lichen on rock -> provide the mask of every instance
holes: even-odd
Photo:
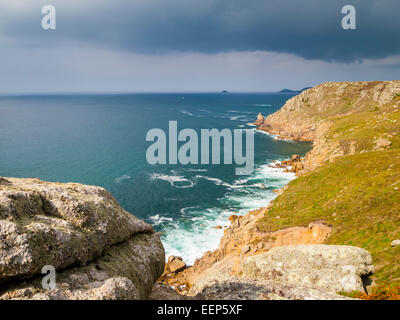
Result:
[[[0,299],[29,299],[33,298],[66,299],[145,299],[150,292],[153,285],[164,269],[165,259],[164,249],[159,237],[148,224],[122,209],[115,199],[103,188],[72,183],[65,184],[46,182],[36,179],[27,179],[5,178],[7,182],[0,185]],[[57,288],[51,292],[45,292],[41,286],[41,270],[44,265],[54,266],[57,272]]]

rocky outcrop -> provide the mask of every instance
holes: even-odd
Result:
[[[400,107],[396,104],[392,105],[393,99],[400,94],[400,81],[372,81],[370,82],[327,82],[306,90],[287,101],[285,105],[278,111],[266,117],[261,121],[257,118],[255,124],[259,129],[275,135],[279,138],[286,139],[313,142],[313,149],[307,154],[301,171],[308,172],[341,156],[355,154],[357,147],[357,141],[349,139],[344,139],[343,143],[326,136],[335,119],[357,113],[368,112],[381,109],[389,105],[396,110]],[[387,149],[391,144],[390,139],[380,137],[376,137],[375,150]]]
[[[377,138],[375,141],[375,146],[374,150],[382,150],[386,149],[392,145],[390,144],[392,144],[390,140],[382,138]]]
[[[226,266],[221,269],[231,270],[233,274],[239,273],[239,265],[242,260],[250,256],[257,255],[279,246],[286,246],[298,244],[322,244],[331,232],[331,228],[327,225],[317,221],[305,227],[296,227],[284,229],[273,232],[260,232],[256,225],[257,221],[264,215],[266,209],[261,209],[249,213],[244,216],[235,216],[231,218],[232,224],[224,230],[224,236],[221,238],[219,246],[216,250],[204,253],[203,256],[195,261],[194,265],[175,275],[173,274],[166,275],[162,280],[165,283],[172,286],[182,293],[195,284],[214,264],[224,262],[219,266]],[[179,286],[186,286],[180,291]]]
[[[177,273],[185,269],[186,267],[186,263],[184,262],[182,257],[175,256],[172,256],[168,257],[167,265],[166,265],[164,273]]]
[[[153,285],[164,269],[165,260],[163,247],[158,235],[154,232],[151,226],[122,209],[113,197],[103,188],[72,183],[63,184],[46,182],[35,179],[4,178],[0,185],[0,299],[143,299],[147,297]],[[48,265],[55,267],[57,288],[51,290],[42,290],[42,267]]]
[[[264,118],[261,113],[259,113],[255,122],[253,123],[258,126],[259,125],[260,125],[264,122]]]
[[[326,82],[306,90],[287,101],[285,105],[278,111],[266,117],[264,121],[258,128],[283,138],[296,140],[313,141],[317,138],[317,129],[323,119],[333,116],[354,113],[366,110],[371,107],[378,108],[390,102],[400,89],[400,81],[373,81],[369,82]]]
[[[346,299],[337,292],[350,292],[354,290],[364,291],[364,287],[368,283],[368,277],[373,271],[371,255],[366,251],[357,247],[345,246],[311,245],[302,245],[300,246],[292,246],[276,247],[264,253],[246,258],[239,263],[239,272],[235,272],[235,261],[233,257],[229,257],[215,264],[207,270],[203,274],[190,289],[189,295],[201,299],[229,299],[276,300],[290,299],[303,300],[335,300]]]
[[[300,158],[300,156],[298,155],[293,155],[290,160],[276,161],[269,165],[271,167],[280,168],[284,168],[284,172],[291,172],[296,174],[297,176],[304,168],[304,158]]]
[[[155,283],[151,292],[149,296],[148,295],[148,300],[193,300],[196,298],[183,295],[179,294],[169,286],[160,282],[156,282],[158,283]]]
[[[374,269],[372,263],[372,258],[368,251],[357,247],[332,245],[297,245],[299,246],[276,247],[265,253],[245,259],[241,265],[241,275],[242,277],[294,285],[305,287],[322,289],[326,291],[339,292],[364,291],[366,286],[370,284],[369,276],[373,274]]]
[[[400,240],[393,240],[391,243],[391,247],[395,247],[400,246]]]
[[[282,218],[282,226],[289,225],[291,207],[284,217],[272,216],[271,203],[268,207],[251,212],[244,216],[231,215],[231,225],[224,230],[224,234],[217,249],[206,253],[189,268],[164,280],[178,289],[181,283],[190,288],[189,294],[206,299],[226,298],[231,299],[337,299],[337,291],[365,290],[368,283],[368,277],[373,271],[371,257],[367,251],[359,248],[344,246],[321,246],[336,230],[322,220],[306,222],[299,226],[277,230]],[[399,143],[394,139],[398,135],[397,118],[391,113],[399,111],[400,81],[325,83],[309,89],[287,101],[280,111],[266,117],[259,114],[255,123],[260,130],[264,130],[282,139],[313,141],[313,148],[303,159],[296,155],[289,160],[270,165],[298,175],[311,171],[327,162],[335,161],[338,157],[377,150],[386,150]],[[263,231],[268,230],[268,219],[274,220],[273,232],[261,232],[256,222],[265,217]],[[288,192],[286,187],[274,191],[279,195]],[[370,137],[371,127],[380,129]],[[385,127],[392,128],[385,133]],[[365,119],[361,124],[360,118]]]
[[[327,291],[295,285],[284,284],[273,282],[259,281],[251,279],[247,279],[232,276],[223,278],[219,277],[202,279],[191,289],[191,293],[196,299],[205,300],[349,300],[349,298]]]

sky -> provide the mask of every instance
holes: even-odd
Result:
[[[235,92],[269,92],[285,88],[298,89],[327,81],[400,80],[400,1],[394,0],[107,0],[0,0],[0,93],[91,92],[212,92],[224,90]],[[52,4],[56,10],[56,30],[42,30],[42,6]],[[356,30],[344,30],[341,25],[343,6],[351,4],[356,8]]]

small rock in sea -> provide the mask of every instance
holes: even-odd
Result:
[[[213,228],[217,229],[222,229],[222,226],[218,225]]]
[[[393,240],[391,244],[392,247],[400,246],[400,240]]]

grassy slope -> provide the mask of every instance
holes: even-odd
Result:
[[[334,83],[332,87],[323,88],[324,94],[320,99],[311,99],[306,96],[301,99],[302,106],[300,110],[293,110],[287,107],[285,111],[290,111],[290,117],[300,119],[307,121],[311,119],[320,120],[344,116],[349,113],[358,113],[380,111],[376,105],[372,102],[370,95],[362,95],[362,90],[371,90],[381,82],[378,81],[372,81],[362,86],[350,85],[344,89],[345,90],[338,95],[337,88],[337,83]],[[400,99],[399,95],[393,99]],[[319,88],[318,86],[310,90]],[[323,99],[323,104],[321,104],[321,99]],[[307,94],[307,91],[302,94]]]
[[[330,244],[342,244],[358,246],[366,249],[372,254],[376,271],[374,276],[377,285],[400,285],[400,247],[391,248],[391,240],[400,239],[400,112],[392,107],[400,100],[399,94],[393,98],[393,104],[371,111],[360,110],[360,113],[349,115],[328,117],[334,122],[326,136],[330,141],[338,141],[343,147],[355,141],[357,154],[338,158],[333,163],[327,164],[291,182],[287,191],[274,200],[272,207],[258,223],[258,228],[263,231],[271,231],[298,225],[306,226],[313,221],[322,220],[333,226],[331,237],[326,242]],[[389,150],[373,151],[375,144],[373,140],[378,137],[389,139],[392,143]]]

